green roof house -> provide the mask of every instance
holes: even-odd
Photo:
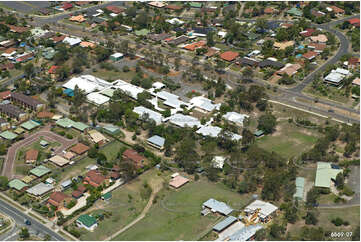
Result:
[[[114,135],[119,133],[120,131],[121,130],[117,127],[112,125],[107,125],[103,127],[104,131],[106,132]]]
[[[29,172],[37,177],[41,177],[51,172],[52,171],[48,168],[42,165],[41,165],[37,167],[36,167],[29,171]]]
[[[301,17],[303,14],[303,12],[298,9],[294,7],[294,8],[289,9],[287,12],[289,14],[295,16]]]
[[[5,131],[1,133],[0,132],[0,137],[1,137],[8,140],[12,140],[16,138],[17,136],[16,134],[10,131]]]
[[[32,120],[29,120],[21,124],[21,127],[29,131],[30,130],[31,130],[41,125],[39,123]]]
[[[49,146],[48,145],[49,143],[47,141],[43,140],[41,140],[39,144],[43,147]]]
[[[331,165],[331,163],[322,162],[318,162],[317,164],[317,168],[315,182],[315,187],[321,187],[330,188],[331,184],[331,181],[336,179],[336,177],[341,171],[342,173],[342,169],[333,168]]]
[[[296,177],[296,182],[295,180],[296,186],[296,191],[294,195],[293,196],[295,199],[304,200],[304,187],[305,179],[302,177]]]
[[[76,122],[68,118],[64,118],[57,120],[56,123],[59,126],[65,128],[74,128],[78,130],[84,132],[87,128],[88,130],[89,126],[81,122]]]
[[[9,187],[18,191],[22,191],[26,189],[28,186],[27,184],[22,181],[18,179],[14,179],[12,180],[8,183],[8,185]]]
[[[80,215],[78,219],[77,218],[76,223],[78,227],[87,229],[89,231],[94,231],[94,230],[97,226],[98,225],[96,219],[93,217],[89,215],[85,214],[81,215]]]
[[[142,29],[140,30],[136,30],[135,33],[136,36],[146,36],[150,31],[147,29]]]

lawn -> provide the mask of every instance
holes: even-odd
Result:
[[[85,168],[89,165],[94,164],[96,164],[96,160],[88,157],[89,156],[87,156],[82,159],[77,161],[76,161],[74,165],[63,168],[64,172],[61,173],[62,180],[64,180],[76,175],[79,175],[86,172]],[[119,150],[123,145],[123,144],[117,141],[113,141],[100,148],[100,152],[102,152],[107,158],[109,160],[115,159],[117,154]]]
[[[212,183],[203,178],[198,181],[192,181],[176,191],[172,189],[164,189],[159,195],[158,201],[150,210],[145,218],[123,233],[114,238],[114,240],[198,240],[211,230],[214,224],[223,218],[212,214],[203,217],[200,213],[202,209],[202,203],[211,198],[226,202],[229,205],[236,209],[239,209],[250,201],[250,195],[241,195],[235,192],[229,190],[222,184],[218,184]]]
[[[292,123],[288,123],[288,121],[282,121],[278,123],[277,130],[274,134],[270,135],[266,135],[258,139],[257,138],[257,143],[260,147],[265,149],[269,151],[273,151],[281,155],[286,158],[298,156],[303,152],[311,148],[316,142],[320,134],[315,130],[310,130],[303,128],[299,127]]]
[[[322,208],[318,209],[320,213],[318,217],[319,222],[318,224],[322,226],[325,230],[327,230],[335,232],[339,232],[344,231],[342,232],[352,231],[355,227],[360,225],[360,209],[359,205],[354,207],[336,209]],[[348,226],[340,226],[338,227],[331,223],[331,220],[338,217],[344,219],[342,220],[347,221],[351,224]]]
[[[131,71],[126,72],[120,71],[122,70],[117,71],[111,70],[101,69],[97,69],[97,71],[91,74],[97,77],[108,81],[114,81],[119,79],[124,80],[132,80],[135,75],[136,75],[135,71],[129,70]]]
[[[92,213],[100,214],[103,211],[111,212],[112,214],[109,218],[105,218],[104,220],[99,222],[97,229],[93,232],[84,232],[80,238],[82,240],[95,240],[102,241],[135,219],[141,213],[148,201],[146,200],[142,200],[139,192],[145,181],[151,183],[155,180],[163,181],[162,176],[157,176],[157,169],[153,169],[146,172],[135,179],[129,183],[119,188],[112,192],[112,198],[109,202],[100,201],[98,206],[103,208],[92,211]],[[128,199],[131,195],[132,199]]]
[[[33,143],[29,146],[21,148],[17,153],[16,155],[15,166],[15,170],[16,174],[25,175],[29,172],[28,171],[32,166],[25,164],[25,153],[30,149],[34,149],[39,151],[39,156],[38,161],[42,161],[47,158],[47,154],[52,152],[50,150],[51,148],[60,146],[61,144],[57,142],[51,142],[45,139],[44,140],[48,141],[49,145],[47,147],[43,148],[41,147],[40,142],[43,138],[41,135],[37,141]]]

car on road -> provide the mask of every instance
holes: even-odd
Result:
[[[334,110],[330,109],[329,108],[328,112],[333,113],[334,113]]]
[[[31,221],[27,219],[24,219],[24,223],[29,226],[31,225]]]

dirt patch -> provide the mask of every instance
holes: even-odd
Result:
[[[176,71],[178,72],[171,71],[171,72],[166,75],[169,76],[178,76],[180,73],[180,71]]]

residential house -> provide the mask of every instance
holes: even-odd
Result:
[[[28,190],[28,184],[27,184],[20,180],[16,178],[16,179],[11,180],[8,184],[9,188],[14,189],[19,192],[22,192],[26,190],[27,188]]]
[[[56,155],[52,157],[48,160],[50,161],[56,165],[60,167],[62,167],[68,164],[69,162],[70,164],[70,160],[67,159],[59,155]]]
[[[309,28],[305,30],[300,32],[300,36],[301,35],[304,37],[308,37],[312,36],[313,33],[317,31],[316,30],[311,28]]]
[[[343,171],[342,169],[341,169],[337,166],[332,165],[331,163],[321,162],[317,162],[317,167],[315,181],[315,187],[320,187],[329,188],[331,187],[331,183],[332,181],[335,182],[336,178],[337,175]]]
[[[206,45],[206,41],[202,40],[201,41],[192,43],[185,46],[183,48],[190,51],[194,51],[195,49],[204,47]]]
[[[86,182],[90,185],[94,187],[97,187],[104,184],[106,178],[99,172],[96,170],[90,170],[92,171],[88,171],[84,180]]]
[[[113,13],[117,14],[121,14],[119,13],[123,12],[123,9],[119,7],[115,6],[108,6],[105,8]]]
[[[2,118],[0,118],[0,131],[2,131],[6,130],[10,128],[10,123],[4,119]]]
[[[38,166],[30,170],[29,173],[39,178],[40,178],[46,175],[47,174],[51,173],[51,170],[48,168],[42,165]]]
[[[145,157],[141,156],[143,155],[138,154],[138,152],[132,149],[128,149],[123,152],[122,156],[124,160],[132,162],[135,166],[137,168],[142,168],[144,165]]]
[[[226,61],[230,62],[236,59],[239,55],[239,53],[231,51],[225,51],[227,52],[222,52],[224,53],[220,54],[220,58]]]
[[[33,196],[36,197],[42,196],[48,193],[54,189],[54,186],[50,184],[46,184],[42,182],[38,184],[26,190],[26,191],[28,194]]]
[[[81,23],[85,21],[86,20],[83,15],[78,15],[76,16],[72,16],[69,18],[69,22],[70,21]]]
[[[2,91],[4,92],[0,92],[0,100],[3,100],[10,99],[11,95],[11,92],[9,91]]]
[[[353,18],[348,20],[347,20],[350,24],[354,26],[359,28],[360,26],[360,18]]]
[[[169,185],[174,188],[177,189],[181,187],[190,181],[189,180],[189,179],[184,177],[180,175],[178,175],[174,177],[170,180]]]
[[[239,220],[237,218],[233,216],[228,216],[230,217],[226,217],[225,219],[218,223],[214,226],[213,225],[213,230],[217,232],[218,233],[220,233],[229,227],[237,221]]]
[[[94,230],[98,225],[96,220],[93,216],[86,214],[81,214],[76,221],[77,226],[81,228],[84,228],[89,231],[94,231]]]
[[[326,43],[328,39],[326,35],[322,34],[320,34],[316,36],[311,36],[310,39],[312,42],[321,43]]]
[[[32,149],[31,149],[27,151],[25,155],[25,162],[28,163],[33,163],[37,161],[38,155],[39,154],[38,150]]]
[[[351,69],[355,69],[359,68],[360,64],[360,58],[356,57],[350,57],[348,60],[348,68]]]
[[[108,139],[101,133],[96,130],[90,130],[88,133],[91,139],[95,144],[102,145],[108,141]]]
[[[340,16],[344,14],[345,12],[344,10],[336,6],[333,5],[326,8],[326,9],[331,12],[335,13],[336,16]]]
[[[57,192],[54,192],[50,195],[48,200],[48,204],[55,206],[57,209],[61,209],[65,207],[66,207],[67,204],[71,202],[72,198],[64,193],[56,191]]]
[[[304,58],[311,61],[312,60],[316,57],[319,53],[313,51],[309,51],[301,56],[303,56],[303,58]]]
[[[294,41],[286,41],[282,42],[276,42],[274,43],[274,47],[277,49],[284,50],[288,47],[293,47],[295,43]]]
[[[184,43],[188,41],[190,39],[187,36],[183,35],[180,36],[172,39],[167,40],[169,41],[165,40],[168,44],[175,45],[179,45]]]
[[[236,63],[237,64],[244,66],[257,67],[259,63],[260,62],[256,60],[248,57],[241,57],[243,58],[239,58]]]
[[[311,43],[306,46],[310,49],[313,49],[313,51],[319,53],[324,52],[322,51],[326,48],[326,44],[324,43]]]
[[[81,143],[77,143],[75,146],[71,147],[70,151],[76,153],[77,155],[81,155],[87,152],[90,148],[90,147]]]

